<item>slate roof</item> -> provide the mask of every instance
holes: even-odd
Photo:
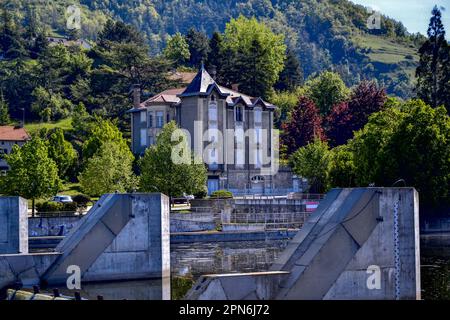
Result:
[[[243,103],[248,107],[254,107],[258,104],[262,104],[267,108],[272,109],[276,108],[274,105],[266,102],[260,98],[252,97],[222,86],[218,85],[205,69],[203,65],[188,86],[184,88],[172,89],[166,90],[141,103],[140,108],[128,110],[131,112],[138,112],[149,106],[159,104],[164,104],[175,105],[181,103],[181,99],[179,98],[194,96],[203,96],[208,95],[215,89],[221,96],[225,98],[228,106],[233,106],[239,103]]]

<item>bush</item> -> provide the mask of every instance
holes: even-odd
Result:
[[[75,202],[71,203],[67,203],[47,202],[42,202],[44,203],[40,203],[36,204],[36,208],[39,213],[43,213],[62,212],[76,212],[77,210],[77,205]]]
[[[233,193],[227,190],[219,190],[217,191],[216,191],[211,194],[211,198],[218,199],[228,199],[233,198]]]
[[[195,199],[205,199],[207,196],[208,195],[208,191],[206,187],[203,190],[194,194]]]
[[[62,205],[61,203],[51,202],[44,202],[42,203],[37,203],[36,206],[37,211],[41,213],[52,212],[57,212],[62,211]]]
[[[91,198],[89,196],[82,194],[80,194],[73,197],[72,198],[75,203],[76,203],[76,207],[79,209],[86,209],[88,205],[88,204],[92,202]]]

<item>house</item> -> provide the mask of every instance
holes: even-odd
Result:
[[[21,146],[27,142],[30,138],[30,136],[23,127],[15,126],[0,126],[0,173],[4,174],[9,168],[9,167],[4,158],[4,155],[10,154],[14,145],[18,145]]]
[[[297,190],[299,184],[289,168],[278,168],[277,152],[278,148],[277,132],[273,128],[275,106],[258,97],[252,97],[219,85],[203,66],[186,87],[166,90],[141,103],[139,86],[134,89],[134,105],[131,110],[132,152],[141,156],[148,147],[155,143],[158,135],[166,123],[173,121],[190,135],[191,147],[195,155],[201,155],[208,168],[208,193],[225,188],[236,194],[286,194]]]

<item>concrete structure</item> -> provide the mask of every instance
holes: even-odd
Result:
[[[166,196],[159,194],[111,194],[103,196],[81,221],[76,226],[72,231],[57,247],[54,253],[32,254],[0,255],[0,289],[17,281],[27,285],[42,283],[56,285],[65,284],[68,277],[67,268],[71,266],[77,266],[81,269],[81,282],[140,279],[147,278],[169,278],[170,272],[169,200]],[[164,299],[168,299],[169,295],[165,289]]]
[[[0,253],[9,254],[28,253],[28,205],[25,199],[18,197],[0,197]]]
[[[289,273],[276,281],[277,289],[276,293],[272,290],[274,283],[264,282],[271,299],[304,299],[308,300],[331,299],[420,299],[420,254],[419,221],[419,201],[417,192],[411,188],[360,188],[358,189],[336,189],[331,191],[272,267],[271,271]],[[228,287],[220,285],[222,276],[210,276],[206,279],[202,277],[188,294],[186,299],[197,299],[200,295],[205,298],[214,298],[218,292],[224,291],[226,298],[231,294],[230,289],[245,283],[252,283],[253,274],[235,276],[231,275],[227,276]]]
[[[140,98],[140,90],[136,86],[134,90],[134,106],[131,110],[132,150],[137,155],[143,154],[147,148],[155,143],[157,136],[166,123],[173,121],[190,134],[190,144],[196,155],[203,159],[208,166],[208,193],[221,189],[230,189],[236,194],[244,193],[271,194],[282,190],[286,193],[299,190],[299,183],[289,168],[282,168],[276,172],[266,173],[276,169],[275,152],[278,147],[274,138],[276,132],[273,128],[275,106],[257,97],[252,97],[231,89],[219,85],[203,67],[185,88],[168,89],[141,103]]]
[[[14,145],[18,145],[21,146],[25,143],[30,139],[29,135],[23,127],[17,126],[0,126],[0,174],[4,174],[9,168],[9,167],[4,158],[4,155],[10,154]]]

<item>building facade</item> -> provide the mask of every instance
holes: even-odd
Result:
[[[134,107],[130,110],[132,129],[132,151],[138,155],[142,155],[148,147],[155,143],[159,133],[166,123],[173,121],[189,135],[191,147],[197,157],[201,155],[208,168],[208,193],[222,189],[230,190],[235,194],[271,194],[298,191],[298,183],[289,168],[278,168],[278,132],[273,129],[275,106],[259,98],[255,98],[218,85],[203,66],[186,88],[165,90],[140,104],[140,90],[134,89]]]
[[[10,169],[4,157],[4,155],[10,154],[14,145],[18,145],[21,146],[25,143],[31,138],[24,128],[16,126],[0,126],[0,174],[4,174]]]

